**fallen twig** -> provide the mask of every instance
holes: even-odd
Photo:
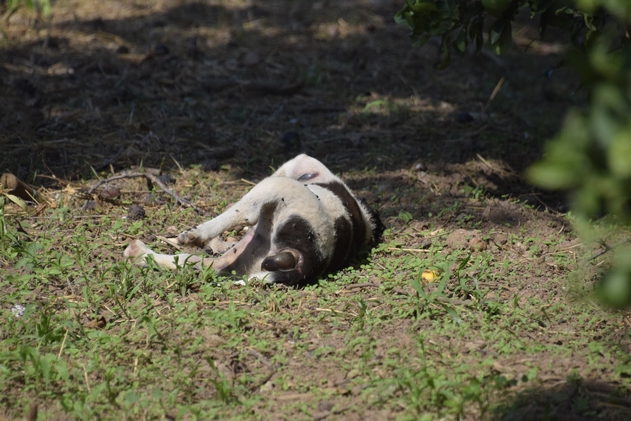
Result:
[[[165,185],[159,178],[152,174],[148,173],[129,173],[113,176],[99,181],[93,186],[90,189],[87,193],[89,195],[93,193],[96,189],[102,185],[119,179],[143,177],[156,184],[166,193],[175,199],[176,203],[185,207],[190,207],[199,213],[200,209],[193,205],[190,201],[179,196]]]
[[[431,250],[427,249],[422,249],[406,248],[388,247],[388,250],[395,251],[399,251],[418,252],[428,252]]]
[[[368,288],[372,287],[373,288],[377,288],[381,285],[371,282],[367,282],[369,283],[361,283],[345,285],[342,290],[347,289],[351,289]]]
[[[597,253],[593,255],[590,259],[590,261],[595,259],[620,246],[626,243],[631,243],[631,238],[627,238],[627,239],[621,241],[613,245],[609,245],[603,241],[599,243],[604,247],[604,249]]]
[[[248,354],[258,359],[265,365],[269,367],[271,367],[271,362],[262,354],[258,351],[254,349],[248,349]]]
[[[258,389],[264,385],[272,378],[276,371],[272,370],[271,370],[266,377],[252,386],[248,388],[250,392],[251,393],[255,392]]]

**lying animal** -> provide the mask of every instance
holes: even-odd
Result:
[[[146,265],[147,260],[152,258],[158,265],[174,269],[185,264],[193,264],[197,267],[210,266],[220,274],[247,275],[249,279],[261,279],[268,283],[281,283],[287,285],[303,284],[314,281],[323,274],[344,268],[352,257],[368,244],[379,239],[384,229],[377,213],[370,209],[363,200],[358,201],[343,182],[317,160],[302,154],[284,164],[271,176],[263,180],[253,188],[239,201],[219,216],[179,235],[179,244],[203,246],[213,244],[215,248],[226,249],[220,239],[222,233],[240,225],[252,226],[239,242],[218,258],[208,257],[204,258],[188,254],[166,255],[154,253],[139,240],[132,241],[124,252],[124,256],[134,260],[136,264]]]

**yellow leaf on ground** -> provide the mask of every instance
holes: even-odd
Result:
[[[439,277],[439,273],[433,270],[424,270],[422,274],[422,280],[425,282],[432,282],[436,281]]]

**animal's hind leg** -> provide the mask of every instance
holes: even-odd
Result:
[[[140,240],[133,240],[124,251],[124,257],[132,260],[136,265],[143,266],[147,266],[147,261],[152,258],[159,266],[171,269],[175,269],[182,266],[189,265],[193,265],[198,268],[205,266],[209,266],[213,265],[215,259],[211,258],[202,258],[198,256],[187,254],[168,255],[155,253],[151,250]]]

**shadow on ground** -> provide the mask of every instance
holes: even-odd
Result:
[[[50,176],[72,181],[99,172],[117,171],[141,164],[167,169],[203,163],[206,171],[232,164],[246,177],[264,177],[274,167],[302,150],[323,160],[336,171],[402,169],[420,161],[429,169],[426,173],[450,177],[452,183],[483,187],[497,196],[532,194],[519,176],[522,170],[540,154],[540,144],[556,130],[569,101],[549,93],[572,85],[565,78],[555,87],[542,76],[560,57],[518,47],[505,58],[468,55],[444,72],[435,72],[435,46],[411,48],[406,29],[392,22],[398,1],[352,1],[331,5],[320,2],[251,2],[246,5],[167,1],[160,6],[109,2],[96,8],[78,2],[72,14],[59,8],[51,26],[19,14],[11,18],[0,53],[3,103],[0,170],[12,172],[28,182],[53,186]],[[491,92],[503,76],[507,79],[497,97],[489,104]],[[519,32],[522,38],[536,35],[526,25]]]
[[[490,419],[494,421],[586,421],[604,419],[611,421],[623,421],[631,418],[631,399],[627,396],[621,396],[614,386],[601,382],[573,380],[558,382],[557,386],[529,389],[510,398],[504,405],[497,408],[495,413]]]

